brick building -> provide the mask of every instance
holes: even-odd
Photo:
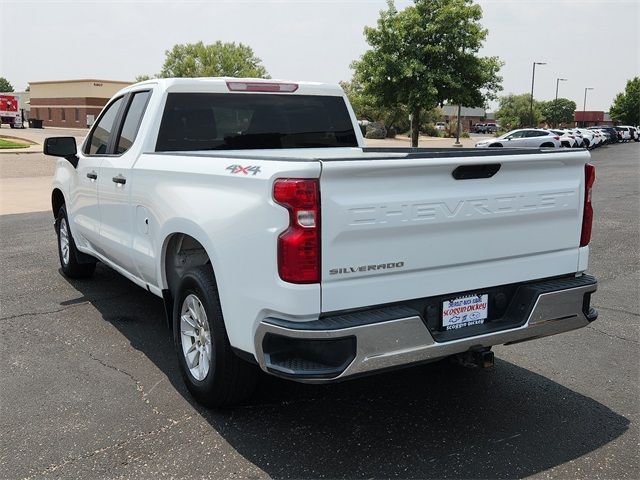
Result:
[[[584,128],[586,127],[598,125],[614,125],[617,123],[612,120],[609,114],[603,111],[576,111],[574,114],[574,120],[575,126]]]
[[[109,99],[119,90],[133,82],[86,79],[74,80],[30,82],[30,118],[43,120],[44,126],[68,127],[83,128],[91,125]]]
[[[486,123],[486,112],[484,108],[479,108],[461,107],[461,130],[464,131],[469,132],[473,131],[473,126],[477,123]],[[442,120],[447,124],[452,121],[457,122],[458,107],[453,105],[445,105],[441,108],[442,114]]]

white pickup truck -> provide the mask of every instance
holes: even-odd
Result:
[[[151,80],[124,88],[108,103],[78,151],[73,137],[47,138],[44,152],[58,157],[51,198],[63,274],[73,278],[90,276],[98,260],[164,300],[184,380],[197,401],[210,406],[231,405],[248,397],[260,370],[298,382],[328,382],[451,356],[472,364],[491,364],[491,345],[510,344],[584,327],[598,316],[590,301],[597,279],[586,274],[592,220],[591,189],[596,175],[586,150],[365,148],[354,113],[339,86],[251,79],[208,78]]]

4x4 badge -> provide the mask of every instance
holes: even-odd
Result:
[[[254,166],[230,165],[225,169],[230,171],[231,174],[240,174],[249,175],[250,173],[254,176],[261,172],[260,166]]]

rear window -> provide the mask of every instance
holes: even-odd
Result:
[[[156,151],[232,150],[239,149],[270,149],[336,147],[357,147],[357,138],[343,97],[265,94],[169,93],[167,100],[157,140]]]

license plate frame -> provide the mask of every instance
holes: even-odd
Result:
[[[443,301],[441,305],[441,311],[440,322],[441,330],[447,331],[460,329],[483,324],[489,317],[489,293],[479,293],[475,294],[463,295]]]

